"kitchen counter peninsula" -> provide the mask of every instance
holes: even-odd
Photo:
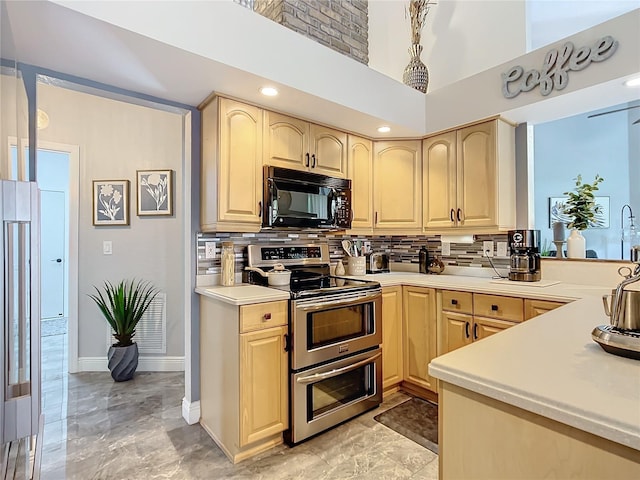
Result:
[[[429,366],[430,374],[439,379],[440,423],[440,478],[640,478],[640,362],[606,353],[590,338],[594,326],[609,323],[599,296],[588,296],[508,330],[434,359]]]

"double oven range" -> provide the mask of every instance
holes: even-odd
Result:
[[[290,429],[285,436],[288,443],[294,444],[379,405],[382,400],[382,357],[381,288],[378,282],[344,278],[329,275],[329,252],[327,244],[250,245],[248,249],[248,266],[266,268],[282,262],[292,272],[290,284],[279,288],[289,292],[289,336],[288,340],[289,358]],[[253,272],[246,272],[246,279],[249,283],[266,284],[266,279]]]

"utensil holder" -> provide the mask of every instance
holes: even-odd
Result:
[[[347,275],[366,275],[366,256],[360,256],[358,257],[349,257],[347,265]]]

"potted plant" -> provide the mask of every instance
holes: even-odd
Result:
[[[150,282],[139,280],[123,280],[114,285],[106,280],[102,291],[94,286],[96,293],[89,295],[96,303],[109,324],[114,333],[113,335],[117,341],[109,348],[108,357],[108,365],[112,378],[117,382],[129,380],[133,377],[138,364],[138,348],[136,343],[132,340],[135,334],[135,330],[139,321],[159,292]]]
[[[567,256],[570,258],[585,258],[586,246],[585,240],[581,232],[589,227],[593,221],[597,213],[600,213],[600,206],[596,205],[594,192],[598,190],[598,186],[604,179],[597,174],[592,184],[582,182],[582,178],[579,174],[575,179],[575,187],[573,191],[563,193],[568,196],[563,213],[573,220],[566,226],[573,230],[567,240]]]

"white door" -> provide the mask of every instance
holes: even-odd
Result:
[[[65,192],[57,191],[41,190],[41,197],[41,315],[42,319],[64,317],[64,295],[65,235]]]

